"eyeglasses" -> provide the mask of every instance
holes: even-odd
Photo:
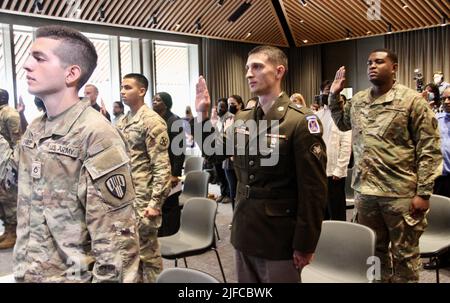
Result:
[[[440,101],[441,99],[441,102],[445,102],[446,100],[450,100],[450,96],[446,96],[448,97],[441,97]]]

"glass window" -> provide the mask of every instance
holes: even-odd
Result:
[[[121,37],[120,42],[120,62],[121,66],[120,67],[121,71],[121,75],[122,77],[127,74],[132,73],[131,49],[131,39],[129,38]]]
[[[0,24],[0,87],[4,89],[3,85],[1,85],[1,84],[6,82],[6,75],[5,64],[5,60],[4,56],[5,56],[4,52],[3,37],[3,31]]]
[[[184,117],[186,106],[191,104],[191,100],[190,79],[189,48],[187,44],[167,42],[163,41],[155,41],[155,58],[156,92],[166,92],[170,94],[173,102],[172,111],[180,117]]]
[[[15,25],[13,27],[15,61],[16,73],[17,95],[18,98],[22,98],[25,105],[25,111],[24,113],[26,118],[29,123],[41,114],[36,107],[34,103],[34,99],[35,97],[28,92],[28,87],[26,79],[26,72],[23,67],[28,57],[33,42],[32,27],[19,26]]]
[[[95,85],[99,91],[99,95],[97,99],[97,104],[101,106],[101,101],[103,100],[107,110],[111,116],[112,112],[112,105],[114,101],[112,98],[111,85],[111,81],[110,52],[109,41],[108,36],[104,35],[95,34],[87,33],[82,33],[91,40],[95,47],[98,55],[97,66],[87,83]],[[82,87],[79,92],[79,96],[84,96],[84,87]]]

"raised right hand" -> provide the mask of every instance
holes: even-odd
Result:
[[[337,72],[336,73],[335,78],[332,84],[330,89],[330,93],[335,95],[340,94],[340,93],[344,88],[345,80],[346,80],[345,76],[346,70],[345,71],[345,66],[341,66]]]
[[[197,84],[196,85],[196,95],[195,104],[196,110],[197,112],[201,112],[203,113],[208,112],[209,109],[211,104],[210,98],[205,79],[201,76],[200,76]]]
[[[25,104],[24,104],[22,96],[20,96],[19,99],[19,101],[17,105],[17,108],[16,108],[19,113],[23,113],[25,109]]]

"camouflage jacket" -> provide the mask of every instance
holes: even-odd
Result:
[[[136,282],[138,277],[139,251],[137,223],[132,205],[135,197],[125,145],[119,133],[97,112],[85,101],[81,101],[56,118],[54,127],[45,128],[47,119],[45,115],[35,120],[30,124],[21,141],[13,153],[4,139],[0,136],[0,180],[7,186],[11,188],[18,184],[17,233],[17,240],[14,251],[14,275],[17,280],[28,282]],[[18,170],[18,181],[14,175]]]
[[[431,195],[433,189],[434,179],[438,176],[439,168],[442,164],[442,158],[440,150],[440,142],[435,115],[424,99],[416,91],[396,83],[388,93],[376,99],[371,98],[370,88],[356,94],[351,101],[347,102],[342,112],[337,104],[336,96],[330,95],[330,106],[333,118],[337,126],[343,131],[352,129],[352,138],[355,163],[352,179],[352,187],[361,194],[389,197],[411,197],[417,195]]]
[[[13,149],[20,139],[21,134],[20,129],[20,117],[18,111],[6,105],[0,105],[0,135],[4,137],[9,144]]]
[[[150,207],[157,209],[161,211],[162,205],[170,190],[170,181],[171,169],[168,152],[169,142],[166,123],[157,113],[144,104],[133,117],[130,112],[118,122],[117,126],[122,132],[130,148],[129,152],[131,160],[132,174],[137,196],[135,207],[141,219],[145,208]],[[156,223],[155,227],[159,227],[160,223],[160,218],[153,223]]]

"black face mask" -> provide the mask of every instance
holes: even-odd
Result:
[[[230,105],[228,111],[232,114],[236,114],[237,112],[237,106],[235,105]]]

